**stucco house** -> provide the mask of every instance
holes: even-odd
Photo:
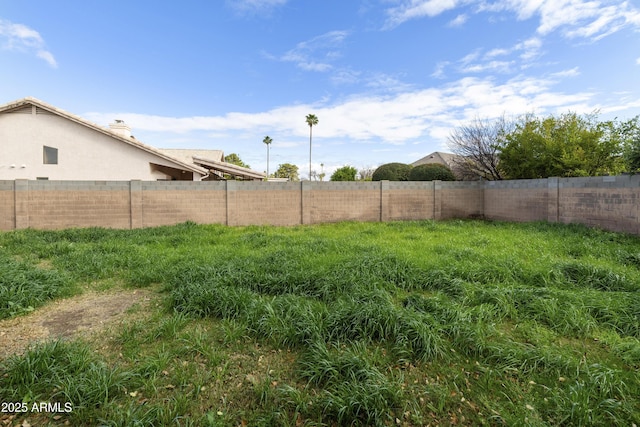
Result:
[[[159,149],[143,143],[132,136],[130,128],[122,120],[117,120],[105,128],[34,98],[29,97],[0,106],[0,180],[28,179],[117,181],[122,180],[185,180],[194,181],[223,179],[228,175],[239,179],[262,180],[265,174],[224,162],[224,156],[221,150],[181,150]]]

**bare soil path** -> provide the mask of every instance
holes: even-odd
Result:
[[[30,314],[0,321],[0,360],[15,354],[22,354],[31,344],[52,339],[65,338],[71,338],[82,335],[86,335],[101,331],[107,326],[124,318],[127,310],[136,304],[149,304],[153,295],[153,291],[137,289],[138,290],[122,290],[102,292],[91,291],[68,299],[58,300],[36,310]]]

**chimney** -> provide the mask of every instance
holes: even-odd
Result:
[[[116,119],[113,123],[109,124],[109,127],[111,131],[117,134],[122,137],[126,138],[130,138],[131,136],[131,130],[129,126],[122,120]]]

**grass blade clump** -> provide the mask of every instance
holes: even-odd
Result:
[[[215,272],[210,277],[206,273],[213,270],[207,268],[202,268],[195,271],[189,270],[181,274],[177,274],[170,285],[171,293],[171,306],[178,312],[200,317],[211,317],[225,319],[233,319],[245,317],[250,313],[258,298],[257,294],[242,287],[225,285],[220,283]]]
[[[430,296],[426,296],[421,294],[413,293],[403,299],[403,306],[407,309],[414,310],[423,313],[427,313],[434,317],[436,322],[443,324],[450,324],[455,322],[459,316],[460,306],[453,302],[450,298],[443,294],[437,294]]]
[[[333,304],[326,321],[327,341],[366,340],[373,342],[384,341],[397,335],[398,321],[399,314],[388,293],[382,290],[377,291],[357,293],[350,297],[341,298]]]
[[[558,266],[561,273],[568,282],[576,286],[605,291],[627,291],[632,292],[640,290],[640,283],[629,280],[623,275],[618,274],[610,270],[591,265],[575,262],[564,263]]]
[[[277,344],[287,347],[302,347],[321,340],[325,334],[325,321],[327,317],[327,309],[325,305],[315,300],[295,295],[284,295],[273,298],[270,302],[265,302],[263,308],[250,313],[248,321],[249,326],[259,337],[264,337]]]
[[[70,404],[73,409],[69,416],[77,420],[90,417],[93,410],[107,404],[118,396],[123,394],[126,389],[137,384],[129,373],[110,368],[96,357],[93,352],[87,345],[79,343],[66,343],[59,340],[32,347],[24,356],[13,356],[0,364],[0,400],[4,402],[24,402],[29,405],[40,401],[58,402],[62,405]]]
[[[640,409],[632,397],[632,392],[626,382],[632,376],[599,364],[592,364],[581,367],[578,371],[577,379],[565,388],[557,389],[554,394],[555,405],[549,409],[550,416],[558,420],[560,424],[573,425],[624,425],[636,417]]]
[[[398,321],[399,325],[397,331],[393,337],[393,350],[399,359],[413,361],[417,360],[422,362],[445,359],[448,354],[449,343],[444,337],[443,330],[441,326],[437,324],[431,316],[425,315],[415,312],[403,312]]]
[[[419,277],[420,271],[416,270],[411,264],[393,254],[387,253],[382,253],[378,250],[368,250],[349,260],[341,269],[350,273],[350,277],[359,283],[366,283],[376,279],[382,281],[391,283],[401,288],[406,288]]]
[[[582,302],[574,297],[573,293],[568,293],[564,291],[541,289],[534,292],[524,289],[514,289],[514,298],[518,307],[518,319],[523,320],[533,320],[546,325],[560,334],[577,337],[587,337],[597,329],[597,322],[588,311],[584,310]]]
[[[137,402],[128,402],[125,404],[120,404],[112,403],[101,408],[100,416],[97,421],[96,425],[108,427],[135,426],[156,426],[175,425],[183,427],[189,427],[199,425],[189,417],[183,415],[184,408],[188,406],[188,402],[181,402],[174,399],[167,399],[161,404],[146,404],[142,405]]]
[[[605,336],[605,343],[610,347],[612,352],[622,359],[625,363],[637,370],[640,368],[640,340],[629,337],[621,338],[614,334],[610,334],[611,338]]]
[[[306,350],[298,362],[300,375],[322,391],[315,399],[312,406],[321,408],[323,421],[335,420],[339,425],[384,425],[392,419],[391,414],[400,407],[402,395],[401,382],[385,375],[372,364],[368,355],[369,351],[365,344],[355,342],[342,350],[330,349],[322,343],[315,343]]]
[[[640,338],[640,292],[583,292],[580,297],[584,308],[599,324],[602,329],[611,329],[624,336]]]
[[[70,294],[72,284],[64,273],[54,270],[35,267],[25,262],[20,262],[0,254],[0,319],[11,317],[32,311],[37,307],[42,305],[49,300]]]
[[[355,381],[370,382],[383,381],[386,377],[372,365],[366,344],[360,341],[352,342],[348,344],[338,344],[334,347],[330,347],[319,341],[310,344],[302,354],[297,362],[300,369],[299,374],[313,385],[320,387],[339,382],[345,379],[351,379]]]

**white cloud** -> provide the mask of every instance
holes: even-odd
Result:
[[[388,8],[384,29],[393,28],[409,20],[427,17],[435,17],[445,12],[467,6],[473,6],[448,24],[452,26],[466,22],[468,12],[477,13],[485,12],[489,13],[514,12],[519,20],[539,19],[538,34],[545,35],[557,31],[567,38],[584,38],[596,40],[618,31],[624,27],[629,26],[640,28],[640,10],[629,1],[613,0],[497,0],[490,2],[483,0],[398,0],[399,5]]]
[[[353,84],[358,82],[362,76],[362,72],[353,70],[349,68],[344,68],[335,71],[331,77],[331,82],[338,85],[347,84]]]
[[[483,53],[482,49],[477,49],[461,58],[456,62],[455,69],[457,72],[465,74],[470,73],[492,72],[503,73],[511,73],[526,67],[541,55],[542,40],[536,36],[509,47],[495,48]],[[433,77],[440,77],[444,75],[444,68],[450,63],[439,63]]]
[[[442,61],[437,63],[434,71],[431,75],[431,77],[441,79],[446,77],[446,72],[445,74],[446,67],[450,65],[450,61]]]
[[[580,75],[579,67],[574,67],[574,68],[562,71],[555,73],[552,74],[552,77],[574,77]]]
[[[310,113],[318,116],[319,124],[314,129],[314,146],[327,165],[337,157],[358,167],[358,162],[375,163],[395,158],[399,161],[412,160],[404,157],[413,145],[429,151],[443,148],[452,129],[477,117],[491,118],[528,113],[542,115],[563,113],[570,110],[582,114],[598,109],[603,112],[618,112],[638,107],[638,98],[629,94],[617,95],[613,94],[606,100],[599,99],[600,94],[587,91],[562,92],[561,83],[579,73],[579,69],[569,69],[544,77],[525,77],[520,75],[503,81],[490,77],[474,76],[462,78],[436,87],[419,89],[411,88],[398,92],[390,92],[373,95],[369,92],[341,99],[325,99],[315,103],[285,105],[256,113],[233,112],[216,116],[174,117],[127,113],[90,113],[83,115],[90,120],[105,126],[116,118],[126,120],[140,141],[159,147],[175,147],[176,141],[184,147],[213,148],[239,153],[245,161],[260,170],[265,169],[262,139],[267,134],[274,139],[271,167],[284,162],[298,164],[304,172],[308,166],[308,127],[303,118]],[[376,156],[373,150],[399,150],[397,155]]]
[[[301,61],[296,61],[298,67],[306,71],[326,72],[333,68],[330,64],[324,63],[311,62]]]
[[[461,14],[447,24],[450,27],[459,27],[463,25],[467,22],[469,18],[467,14]]]
[[[378,91],[389,92],[403,92],[408,91],[412,86],[395,77],[387,74],[381,73],[375,73],[367,78],[366,86],[370,88]]]
[[[508,55],[510,52],[510,50],[502,48],[495,48],[485,54],[486,59],[487,58],[493,58],[495,57]]]
[[[400,5],[387,10],[388,18],[384,28],[393,28],[407,21],[418,18],[427,17],[434,17],[446,11],[454,9],[462,3],[466,2],[462,0],[404,0]]]
[[[0,18],[0,48],[6,50],[12,50],[25,52],[33,54],[47,62],[52,68],[57,68],[57,63],[52,53],[47,50],[44,40],[38,32],[22,24],[16,24]]]
[[[250,13],[261,12],[272,9],[279,6],[282,6],[288,2],[288,0],[227,0],[227,4],[237,11],[245,13],[250,12]]]
[[[584,38],[596,40],[618,31],[625,26],[631,26],[640,27],[640,11],[628,1],[611,0],[499,0],[491,3],[479,3],[478,11],[496,12],[507,11],[514,12],[519,20],[527,20],[537,16],[540,22],[536,31],[543,36],[558,30],[564,36],[570,38]]]
[[[520,43],[516,44],[512,49],[520,53],[520,57],[522,60],[529,61],[534,59],[539,56],[540,56],[543,44],[542,40],[538,37],[532,37]]]
[[[533,111],[544,112],[556,112],[582,105],[587,110],[594,94],[584,92],[571,94],[562,93],[553,89],[557,80],[519,77],[500,84],[489,78],[467,77],[452,83],[436,88],[408,91],[386,96],[361,95],[331,103],[305,104],[285,106],[254,114],[235,112],[222,116],[177,118],[141,114],[121,113],[114,114],[92,113],[84,115],[97,123],[110,123],[115,116],[123,119],[135,130],[170,133],[210,132],[223,135],[227,140],[238,134],[259,136],[265,133],[280,141],[304,140],[309,131],[303,118],[310,113],[316,114],[320,120],[318,131],[313,134],[319,140],[350,140],[357,143],[378,142],[393,145],[409,144],[427,136],[442,138],[442,129],[450,129],[462,121],[470,120],[477,116],[496,117],[504,113],[517,114]]]
[[[298,43],[295,47],[279,57],[268,54],[263,54],[272,59],[295,63],[297,67],[307,71],[325,72],[330,70],[334,67],[330,63],[341,57],[340,49],[344,41],[350,33],[346,31],[331,31],[306,41]]]
[[[481,49],[476,49],[476,50],[466,55],[458,61],[463,64],[468,64],[472,62],[477,60],[480,56],[481,51],[479,50]]]
[[[513,68],[513,63],[508,61],[490,61],[479,64],[468,65],[461,68],[459,71],[463,73],[476,73],[487,72],[510,73]]]
[[[46,61],[51,67],[56,68],[57,68],[57,63],[53,55],[49,51],[43,50],[41,50],[36,53],[37,57],[38,57]]]

